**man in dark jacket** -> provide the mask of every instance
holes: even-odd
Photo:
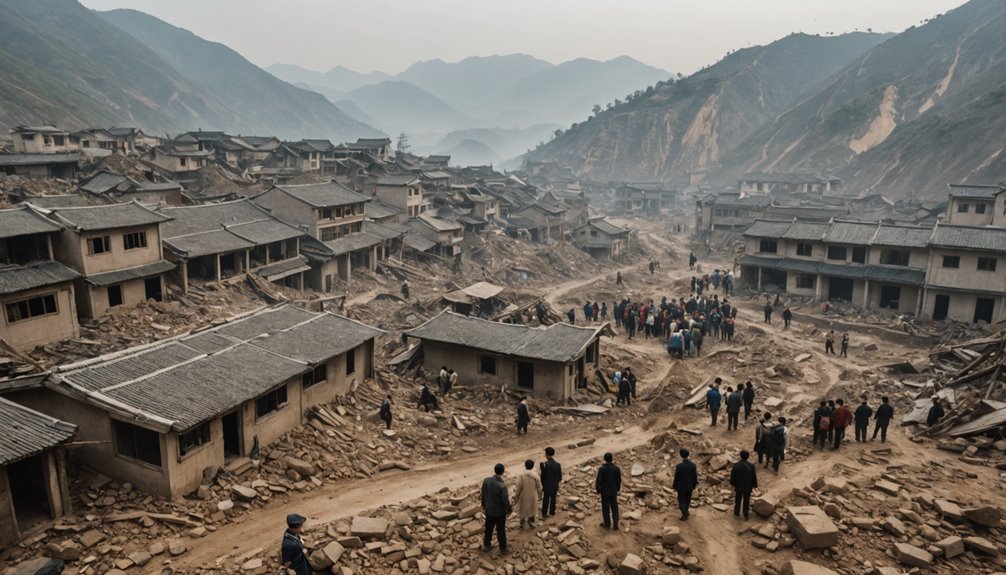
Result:
[[[502,476],[505,471],[505,465],[497,463],[494,468],[494,475],[483,480],[481,488],[481,506],[485,516],[485,525],[483,551],[488,551],[492,549],[492,535],[495,530],[501,553],[507,553],[508,549],[505,528],[506,517],[512,512],[508,490]]]
[[[730,481],[731,486],[733,486],[735,493],[734,515],[739,517],[742,511],[745,519],[749,518],[750,497],[754,488],[758,487],[756,466],[748,461],[749,455],[749,451],[743,450],[740,453],[741,460],[734,465],[731,472]]]
[[[543,521],[547,516],[555,516],[556,508],[557,491],[562,480],[562,472],[561,465],[554,458],[555,450],[551,447],[545,448],[546,461],[540,464],[540,477],[542,484],[543,491],[542,508],[542,517]]]
[[[882,443],[886,443],[887,429],[894,415],[894,408],[889,403],[889,398],[885,396],[882,399],[882,404],[878,408],[875,417],[875,426],[872,439],[876,439],[878,431],[880,431]]]
[[[599,468],[594,488],[601,498],[602,514],[602,527],[617,530],[619,518],[617,498],[621,488],[621,475],[620,468],[613,463],[613,457],[611,453],[605,453],[603,457],[604,463]]]
[[[624,372],[618,383],[618,393],[616,403],[617,404],[631,405],[631,385],[628,380],[628,379]]]
[[[381,403],[379,414],[380,418],[386,425],[386,429],[391,429],[392,418],[391,401],[391,396],[389,393]]]
[[[697,469],[695,463],[689,460],[689,449],[681,449],[679,453],[682,459],[681,463],[676,465],[672,488],[677,492],[679,506],[682,520],[687,520],[689,517],[689,511],[692,494],[698,483]]]
[[[764,323],[771,323],[771,317],[774,310],[771,303],[766,303],[764,307]]]
[[[927,425],[931,427],[939,423],[946,413],[940,401],[939,397],[933,397],[932,400],[933,404],[928,412],[927,421]]]
[[[711,415],[711,426],[715,427],[717,423],[719,410],[721,409],[722,396],[716,385],[718,385],[721,379],[717,378],[716,383],[710,386],[706,397],[707,405]]]
[[[747,420],[751,412],[755,398],[755,391],[752,383],[749,379],[744,386],[742,396],[744,407],[745,420]]]
[[[634,401],[637,397],[636,390],[637,383],[637,379],[634,373],[632,372],[631,367],[626,367],[623,373],[624,379],[626,379],[629,385],[631,397]]]
[[[863,442],[867,441],[867,434],[869,421],[873,413],[872,409],[868,404],[866,398],[863,398],[862,402],[857,408],[854,413],[855,425],[855,438],[857,442]]]
[[[787,306],[784,310],[782,316],[784,323],[784,329],[789,329],[793,316],[791,309]]]
[[[853,418],[852,412],[844,403],[843,399],[836,400],[837,406],[834,412],[832,426],[834,430],[834,439],[833,448],[837,450],[840,446],[841,442],[844,437],[845,430]]]
[[[288,527],[284,534],[281,546],[280,562],[283,567],[292,571],[299,575],[311,575],[311,571],[304,546],[300,536],[306,518],[296,513],[287,515],[287,523]]]
[[[726,401],[726,408],[728,419],[728,430],[737,430],[739,421],[739,416],[743,401],[740,393],[731,387],[728,387],[728,395]]]
[[[431,406],[434,411],[439,410],[439,403],[436,397],[432,393],[426,384],[423,384],[420,393],[419,406],[424,408],[426,412],[430,412]]]
[[[517,407],[517,433],[519,434],[523,433],[526,434],[528,430],[528,426],[531,420],[526,397],[523,397]]]

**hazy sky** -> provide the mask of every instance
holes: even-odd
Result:
[[[135,8],[191,31],[204,38],[226,44],[257,64],[292,63],[322,71],[339,64],[362,72],[376,70],[397,73],[415,61],[439,58],[453,62],[472,55],[525,53],[556,63],[578,57],[608,59],[625,54],[668,71],[688,73],[714,62],[733,49],[771,42],[791,32],[822,33],[859,30],[900,31],[922,20],[963,4],[962,0],[342,0],[80,0],[92,9]]]

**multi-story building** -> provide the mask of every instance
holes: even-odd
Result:
[[[373,187],[373,193],[381,201],[402,211],[408,219],[414,219],[424,212],[422,181],[418,176],[411,174],[401,174],[399,175],[389,175],[378,178]]]
[[[67,131],[48,125],[43,126],[19,126],[11,131],[13,139],[13,148],[15,153],[26,154],[63,154],[79,151],[79,145],[75,145],[71,140]]]

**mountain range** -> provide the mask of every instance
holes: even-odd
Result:
[[[207,41],[145,14],[127,10],[100,13],[89,10],[74,0],[0,0],[0,66],[5,74],[0,86],[0,125],[51,123],[70,129],[114,125],[136,126],[155,134],[172,133],[198,128],[248,134],[270,134],[285,138],[321,137],[341,140],[380,135],[380,131],[350,117],[322,96],[276,79],[225,46]]]
[[[1006,170],[1006,1],[973,0],[897,35],[853,34],[831,37],[793,35],[772,44],[741,50],[681,81],[666,83],[579,123],[531,153],[529,158],[561,160],[583,177],[601,180],[668,180],[686,176],[728,186],[745,172],[826,172],[844,178],[847,193],[938,199],[944,196],[946,182],[998,183]]]

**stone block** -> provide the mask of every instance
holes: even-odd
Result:
[[[782,567],[782,575],[838,575],[835,571],[825,567],[804,561],[796,560],[790,560]]]
[[[817,549],[831,547],[838,543],[839,531],[837,527],[821,508],[814,506],[793,506],[787,508],[786,523],[796,538],[805,549]]]
[[[989,555],[998,555],[998,548],[996,544],[982,537],[968,537],[963,540],[966,548]]]
[[[618,567],[617,571],[617,575],[642,575],[646,573],[646,566],[641,557],[629,552]]]
[[[932,564],[933,556],[928,551],[907,543],[896,543],[895,549],[898,560],[902,563],[911,567],[927,568]]]
[[[673,545],[677,543],[681,540],[680,528],[676,526],[665,526],[661,538],[661,542],[665,545]]]
[[[89,548],[102,542],[106,539],[106,536],[101,532],[95,529],[91,529],[83,533],[80,537],[80,544],[86,548]]]
[[[233,499],[246,502],[253,501],[258,497],[257,491],[249,487],[238,485],[232,485],[230,489]]]
[[[964,553],[965,551],[965,547],[963,539],[958,536],[949,536],[935,543],[935,545],[941,549],[945,559],[951,559]]]
[[[355,516],[352,521],[351,528],[351,535],[363,538],[383,538],[388,527],[388,521],[381,518],[374,518],[359,516]]]
[[[316,471],[315,467],[311,464],[300,459],[288,456],[283,459],[284,460],[284,461],[288,468],[293,470],[302,477],[309,477],[315,475]]]
[[[964,520],[964,515],[962,509],[955,503],[941,499],[937,499],[934,504],[938,513],[945,519],[953,521],[960,522]]]
[[[900,486],[893,482],[886,480],[880,480],[875,484],[875,488],[889,495],[894,496],[898,495],[900,491]]]
[[[881,524],[884,530],[898,537],[904,537],[908,532],[907,528],[901,520],[895,517],[891,516],[885,519]]]
[[[980,507],[966,509],[962,512],[966,518],[973,523],[988,528],[997,528],[1001,527],[1002,521],[1002,513],[999,508],[990,506],[984,506]]]
[[[764,518],[770,517],[774,512],[779,503],[777,499],[771,495],[766,493],[752,500],[751,507],[756,514]]]

